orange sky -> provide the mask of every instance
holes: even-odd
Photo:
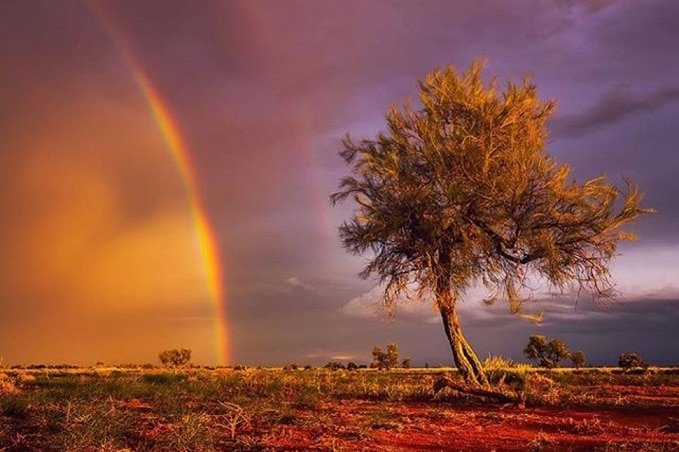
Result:
[[[179,174],[147,107],[130,81],[130,105],[123,106],[97,99],[75,98],[57,115],[39,111],[32,112],[41,119],[38,133],[26,134],[13,147],[11,174],[3,184],[5,211],[13,213],[2,224],[3,295],[18,300],[10,308],[21,321],[4,326],[1,334],[3,343],[20,350],[18,357],[35,361],[87,363],[94,358],[93,350],[100,350],[100,359],[115,362],[153,362],[156,358],[152,351],[181,346],[195,349],[195,359],[204,362],[219,361],[215,350],[204,345],[214,343],[215,314],[193,228],[193,219]],[[24,331],[30,331],[32,337],[25,339]]]

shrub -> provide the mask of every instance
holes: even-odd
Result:
[[[14,380],[3,374],[0,374],[0,394],[14,394],[20,391],[18,389],[16,386]]]
[[[189,364],[191,359],[191,350],[182,348],[183,349],[179,349],[165,350],[159,354],[159,358],[162,364],[167,367],[181,367],[185,366]]]
[[[645,368],[649,366],[644,362],[641,356],[635,353],[621,353],[618,360],[618,366],[627,371],[637,368]]]
[[[340,362],[329,362],[323,367],[326,369],[332,370],[334,371],[338,370],[343,369],[345,368],[343,364]]]
[[[539,373],[531,373],[526,376],[525,387],[525,395],[527,404],[534,406],[549,405],[553,405],[558,404],[561,400],[561,393],[559,385],[555,381],[548,377]]]
[[[570,351],[564,342],[558,339],[553,339],[548,342],[546,337],[542,335],[530,335],[529,342],[524,351],[525,356],[531,359],[538,361],[539,366],[549,368],[558,367],[560,361],[571,356]]]
[[[515,363],[512,359],[501,356],[489,356],[482,362],[482,366],[490,383],[497,386],[509,386],[515,389],[521,389],[525,386],[526,372],[532,366],[518,363]]]
[[[584,352],[580,350],[571,353],[570,358],[575,368],[578,369],[584,366],[586,359]]]
[[[381,370],[388,370],[397,367],[398,363],[398,346],[394,343],[389,343],[387,346],[387,351],[385,352],[382,351],[381,347],[375,346],[372,353],[373,358],[373,362],[371,363],[371,367],[380,369]]]

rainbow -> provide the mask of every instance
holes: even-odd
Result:
[[[99,4],[91,0],[86,0],[85,4],[103,26],[124,60],[143,96],[175,165],[186,192],[198,247],[203,265],[203,269],[210,297],[215,307],[216,321],[215,328],[217,365],[224,365],[230,361],[230,347],[228,335],[226,330],[227,318],[224,289],[222,285],[222,264],[218,255],[214,232],[212,231],[196,178],[196,173],[191,160],[189,149],[182,136],[179,126],[172,116],[171,112],[128,46],[123,34],[119,32],[111,18],[107,16]]]

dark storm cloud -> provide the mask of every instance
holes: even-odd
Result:
[[[556,298],[537,299],[525,306],[526,311],[538,309],[544,311],[543,322],[536,324],[510,314],[506,305],[502,303],[489,307],[475,301],[469,301],[460,305],[459,311],[462,327],[480,356],[503,355],[518,361],[526,361],[521,352],[527,343],[529,335],[536,334],[563,339],[572,350],[584,350],[590,363],[597,365],[615,365],[619,353],[634,352],[642,354],[649,362],[660,365],[675,364],[679,351],[679,347],[674,339],[676,335],[676,325],[679,320],[679,298],[626,298],[603,307],[586,299],[576,300],[574,296],[563,295]],[[412,354],[418,364],[425,361],[432,363],[450,363],[449,349],[441,331],[440,318],[427,307],[419,305],[417,316],[412,308],[403,315],[397,314],[396,322],[386,325],[385,332],[418,352]],[[359,317],[361,322],[370,323],[370,317],[375,327],[384,323],[384,318],[367,308]],[[426,341],[420,347],[413,347],[416,342],[403,339],[408,338],[413,334]],[[350,348],[357,354],[361,348]],[[356,311],[343,311],[356,316]]]
[[[607,92],[593,105],[584,111],[564,117],[559,118],[553,122],[552,135],[556,138],[578,136],[601,128],[621,120],[638,112],[645,113],[661,108],[670,103],[676,102],[679,97],[679,86],[663,88],[646,94],[636,94],[627,89],[620,88]]]

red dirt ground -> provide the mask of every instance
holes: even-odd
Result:
[[[290,425],[276,425],[267,432],[258,431],[262,443],[273,450],[421,451],[654,451],[679,451],[679,387],[631,387],[595,386],[592,393],[608,401],[612,397],[626,397],[635,406],[627,406],[623,403],[606,409],[593,410],[581,407],[547,407],[519,409],[512,406],[506,406],[445,402],[434,404],[390,403],[350,401],[320,407],[306,412]]]

